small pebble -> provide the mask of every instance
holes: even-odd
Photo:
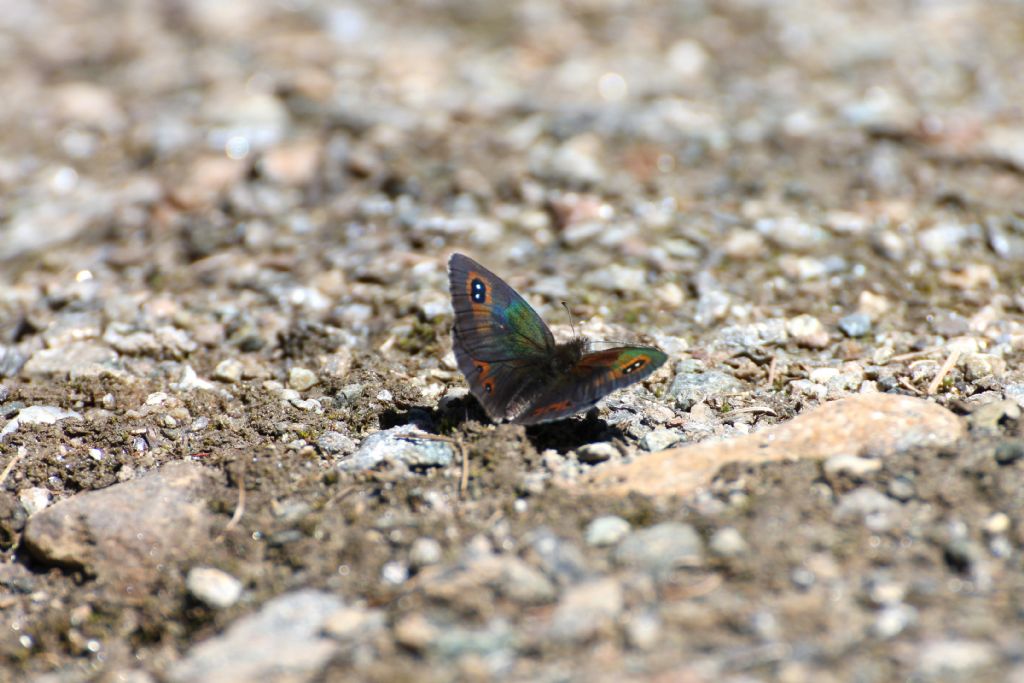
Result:
[[[331,615],[324,624],[323,629],[325,634],[338,641],[347,642],[362,640],[373,636],[386,629],[386,619],[383,610],[369,609],[353,606],[346,606],[340,608]]]
[[[52,493],[47,489],[39,487],[30,487],[21,490],[18,495],[19,501],[29,517],[49,506],[52,500]]]
[[[715,555],[722,557],[737,557],[745,554],[748,550],[748,546],[745,540],[738,530],[732,527],[725,527],[718,530],[714,533],[709,541],[709,550]]]
[[[576,449],[576,455],[578,460],[583,463],[592,464],[603,462],[619,457],[620,454],[617,448],[611,442],[598,442],[596,443],[586,444]]]
[[[641,650],[651,650],[658,642],[662,634],[663,628],[661,620],[656,612],[652,610],[647,610],[628,619],[625,625],[625,633],[628,644],[632,647]]]
[[[982,527],[987,534],[996,535],[1005,533],[1009,530],[1011,523],[1009,516],[1002,512],[997,512],[988,517],[983,523]]]
[[[239,580],[227,573],[215,568],[207,567],[195,567],[190,569],[186,578],[186,586],[190,594],[198,600],[210,607],[217,609],[223,609],[234,605],[242,594],[242,585]]]
[[[897,604],[884,607],[877,614],[871,630],[876,637],[883,639],[887,639],[895,637],[917,622],[918,613],[916,609],[906,604]]]
[[[858,312],[843,317],[838,321],[839,328],[847,337],[854,338],[860,337],[869,333],[871,329],[871,319],[866,313]]]
[[[655,429],[648,433],[641,439],[640,444],[641,448],[650,452],[654,452],[664,450],[674,445],[684,439],[683,435],[676,431],[671,429]]]
[[[861,520],[872,531],[880,532],[889,529],[900,506],[889,497],[877,490],[869,487],[863,487],[854,490],[842,496],[839,500],[833,514],[834,518],[838,521]]]
[[[288,383],[289,387],[300,392],[305,391],[316,385],[319,381],[318,376],[312,371],[302,367],[294,367],[290,369]]]
[[[601,547],[613,545],[619,542],[631,529],[629,522],[619,516],[609,515],[596,518],[587,525],[584,535],[586,543],[591,546]]]
[[[385,562],[381,570],[381,578],[386,583],[394,585],[399,585],[405,582],[409,577],[409,568],[405,563],[398,561]]]
[[[916,493],[916,489],[913,481],[901,476],[895,478],[890,481],[887,487],[887,492],[890,497],[900,501],[907,501],[914,497]]]
[[[675,522],[666,522],[644,529],[634,531],[625,537],[615,550],[614,557],[619,565],[635,568],[657,574],[664,574],[682,566],[699,566],[703,560],[703,544],[695,529],[691,525]]]
[[[845,475],[857,480],[861,480],[871,473],[880,470],[882,466],[881,461],[847,454],[843,454],[830,457],[824,462],[823,466],[825,473],[831,476]]]
[[[335,455],[347,455],[354,452],[357,448],[356,443],[349,437],[337,431],[327,431],[318,438],[316,443],[319,449],[326,454]]]
[[[1012,440],[999,443],[996,447],[994,457],[997,463],[1001,465],[1009,465],[1024,457],[1024,440]]]
[[[442,557],[442,548],[439,542],[432,538],[426,537],[416,538],[411,547],[409,554],[409,559],[412,566],[416,568],[420,568],[439,563]]]
[[[239,361],[235,359],[225,359],[218,364],[214,369],[213,376],[216,380],[228,383],[236,383],[241,380],[243,373],[243,364]]]
[[[414,651],[422,652],[438,638],[440,632],[434,625],[429,622],[425,616],[419,613],[413,613],[399,620],[394,627],[394,639],[400,645]]]
[[[830,342],[829,334],[819,319],[811,315],[803,314],[790,319],[786,324],[786,329],[791,338],[800,346],[812,349],[821,349],[827,347]]]

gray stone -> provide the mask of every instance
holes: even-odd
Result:
[[[994,458],[997,463],[1001,465],[1008,465],[1024,458],[1024,440],[1016,439],[1000,442],[996,447],[994,454]]]
[[[446,660],[456,659],[468,655],[475,655],[489,659],[507,653],[506,659],[513,655],[512,650],[515,640],[515,634],[510,624],[500,617],[491,620],[481,628],[452,626],[439,631],[432,644],[431,651],[437,656]]]
[[[861,487],[843,495],[839,500],[833,514],[835,521],[847,521],[860,520],[872,531],[880,532],[889,529],[893,523],[895,515],[899,509],[900,505],[884,494],[870,487]]]
[[[169,326],[161,326],[152,331],[145,329],[136,329],[132,324],[113,322],[108,327],[103,336],[103,341],[120,353],[129,355],[162,356],[180,359],[197,350],[198,346],[184,330]]]
[[[912,480],[902,476],[893,478],[888,484],[887,489],[888,495],[898,501],[906,501],[912,498],[916,495],[916,488]]]
[[[628,292],[638,292],[646,290],[646,274],[643,269],[626,267],[613,263],[601,269],[589,272],[583,279],[584,284],[594,288],[607,291]]]
[[[585,540],[588,545],[600,547],[614,545],[629,533],[631,526],[627,520],[617,516],[609,515],[596,518],[589,523],[584,533]]]
[[[339,462],[338,467],[345,471],[362,471],[376,468],[385,463],[393,466],[408,467],[445,467],[452,463],[455,454],[453,445],[445,441],[426,438],[421,430],[412,425],[404,425],[372,434],[365,439],[359,449],[350,457]]]
[[[223,609],[234,605],[242,594],[242,584],[238,579],[219,569],[208,567],[195,567],[189,570],[186,579],[186,587],[191,595],[208,606],[217,609]]]
[[[640,447],[647,451],[654,452],[664,450],[678,443],[683,440],[684,436],[675,430],[662,428],[653,430],[645,435],[640,442]]]
[[[501,556],[501,572],[495,584],[496,589],[500,595],[520,604],[533,605],[545,604],[554,600],[557,595],[556,588],[549,578],[541,571],[525,561],[515,556]]]
[[[9,419],[13,417],[21,410],[25,407],[25,403],[18,401],[10,401],[8,402],[0,403],[0,419]]]
[[[668,395],[674,398],[678,407],[683,410],[688,410],[694,405],[711,397],[716,397],[728,394],[738,393],[744,390],[744,383],[727,373],[715,370],[711,370],[699,374],[681,373],[677,374],[669,388]]]
[[[614,559],[620,565],[643,570],[658,575],[666,574],[679,567],[686,566],[699,566],[703,560],[703,545],[699,535],[691,525],[675,522],[666,522],[648,528],[635,531],[625,537],[615,550]]]
[[[744,350],[750,350],[768,346],[777,346],[785,344],[789,338],[785,321],[781,319],[769,319],[769,320],[741,325],[729,326],[721,329],[718,334],[716,343],[728,347]]]
[[[0,432],[0,442],[6,439],[6,437],[18,430],[22,425],[33,424],[52,424],[65,419],[81,420],[81,415],[74,411],[67,411],[56,406],[45,406],[38,405],[22,408],[14,418],[8,422]]]
[[[838,325],[840,330],[847,336],[853,338],[864,336],[870,332],[871,328],[871,320],[869,316],[863,313],[852,313],[840,319]]]
[[[84,568],[102,580],[114,581],[127,592],[137,592],[159,577],[163,564],[182,562],[200,555],[209,541],[213,521],[206,508],[207,488],[213,481],[211,473],[202,466],[189,462],[172,462],[149,474],[102,490],[85,492],[57,502],[28,519],[24,535],[25,546],[36,559],[45,563]]]
[[[525,539],[537,556],[540,566],[547,575],[554,578],[560,585],[566,585],[578,582],[587,574],[587,563],[580,550],[576,545],[569,541],[561,538],[548,528],[540,528],[527,535]]]
[[[337,431],[327,431],[318,438],[316,443],[319,449],[323,452],[330,455],[347,455],[354,452],[357,448],[356,443],[349,437]]]
[[[52,379],[96,377],[108,372],[117,372],[116,362],[118,357],[115,351],[106,346],[94,342],[85,341],[72,343],[62,347],[37,350],[23,367],[22,371],[25,376],[35,379]]]
[[[694,318],[695,322],[702,326],[709,326],[727,316],[733,300],[717,280],[707,271],[701,271],[696,275],[695,282],[698,293],[698,298]]]
[[[16,347],[10,346],[0,345],[0,377],[11,377],[17,375],[26,363],[29,358]]]
[[[267,603],[256,613],[242,618],[231,624],[225,632],[195,646],[185,654],[184,658],[171,666],[167,678],[173,683],[247,683],[254,681],[269,683],[299,683],[313,679],[336,651],[337,643],[321,634],[331,616],[343,607],[341,601],[333,594],[312,590],[302,590],[280,596]]]
[[[1024,409],[1024,383],[1015,383],[1013,384],[1008,384],[1003,387],[1004,394],[1007,399],[1016,401],[1021,408]]]

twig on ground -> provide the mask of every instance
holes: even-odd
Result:
[[[231,518],[225,527],[224,532],[230,531],[239,523],[245,511],[246,496],[245,481],[245,471],[243,467],[239,475],[238,482],[238,498],[235,510]]]
[[[24,446],[19,446],[15,454],[0,475],[0,485],[1,487],[19,461],[27,454],[27,450]]]
[[[936,393],[940,385],[946,376],[956,364],[960,356],[960,349],[953,348],[935,376],[927,388],[926,393],[931,396]]]

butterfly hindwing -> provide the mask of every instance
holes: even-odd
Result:
[[[527,302],[500,278],[473,260],[461,254],[453,254],[449,261],[449,284],[455,316],[453,326],[453,348],[459,368],[469,382],[472,393],[484,407],[490,417],[497,420],[513,418],[522,412],[532,396],[541,390],[549,375],[544,369],[555,348],[554,339],[546,324]]]
[[[636,346],[614,348],[586,354],[565,374],[554,379],[522,412],[514,421],[521,424],[533,424],[561,419],[590,408],[611,392],[639,381],[649,376],[667,360],[667,355],[657,348]]]
[[[495,420],[511,419],[521,414],[532,398],[537,392],[542,390],[548,375],[537,364],[534,358],[499,360],[490,362],[474,358],[463,347],[458,336],[454,336],[453,348],[459,369],[466,378],[472,393],[482,405],[489,416]]]

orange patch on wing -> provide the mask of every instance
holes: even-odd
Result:
[[[558,402],[539,407],[534,409],[531,414],[533,416],[539,416],[551,413],[555,413],[569,408],[571,404],[571,400],[567,400]]]
[[[491,368],[490,363],[478,360],[473,360],[474,365],[477,369],[479,379],[486,384],[486,379],[489,374]]]
[[[487,393],[493,393],[495,384],[493,379],[488,379],[488,377],[491,365],[485,361],[473,360],[474,365],[477,369],[478,376],[476,376]]]

